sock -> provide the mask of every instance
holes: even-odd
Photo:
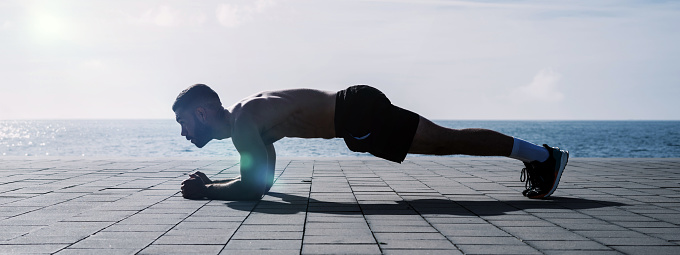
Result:
[[[512,151],[509,157],[520,160],[524,162],[530,162],[534,161],[543,162],[547,160],[549,156],[549,153],[547,149],[541,146],[539,146],[517,138],[513,138],[514,140]]]

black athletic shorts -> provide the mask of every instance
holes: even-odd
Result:
[[[368,152],[378,157],[400,163],[404,160],[411,146],[419,121],[419,115],[391,104],[390,100],[379,90],[366,85],[357,85],[337,92],[334,118],[336,137],[343,138],[349,149],[355,152]]]

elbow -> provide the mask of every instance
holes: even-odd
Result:
[[[245,195],[243,200],[254,201],[260,200],[263,198],[264,194],[264,192],[260,191],[251,191],[253,192],[249,192]]]
[[[253,201],[262,199],[265,193],[265,191],[264,187],[260,187],[260,185],[257,185],[257,187],[253,187],[247,190],[243,193],[243,200],[248,200]]]
[[[243,200],[259,200],[263,197],[266,192],[267,188],[265,182],[260,178],[249,178],[243,179],[242,177],[241,181],[244,186],[243,193]]]
[[[244,200],[249,201],[258,201],[262,199],[263,195],[264,194],[256,195],[258,194],[254,194],[250,196],[244,198]]]

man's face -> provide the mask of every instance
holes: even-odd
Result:
[[[176,114],[176,120],[181,126],[181,135],[186,137],[186,139],[191,141],[196,147],[201,148],[205,146],[212,138],[212,131],[209,126],[203,124],[199,120],[194,111],[188,110],[179,110]]]

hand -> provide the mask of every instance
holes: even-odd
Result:
[[[200,178],[203,182],[205,184],[209,184],[213,183],[205,174],[199,171],[197,171],[191,174],[190,175],[191,178]]]
[[[181,191],[184,198],[189,199],[202,199],[205,195],[207,188],[205,184],[201,178],[195,178],[193,177],[183,181],[181,185]]]

